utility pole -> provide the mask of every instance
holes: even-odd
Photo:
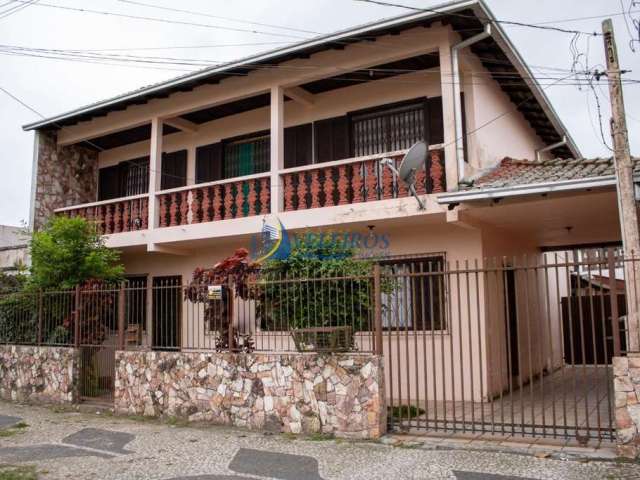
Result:
[[[624,263],[626,293],[629,343],[626,350],[638,352],[640,344],[640,334],[638,316],[640,273],[640,240],[633,174],[633,167],[630,152],[623,97],[620,68],[612,23],[611,19],[605,19],[602,24],[612,116],[611,121],[611,130],[614,152],[614,160],[617,183],[617,193],[620,224],[625,259],[634,259]]]

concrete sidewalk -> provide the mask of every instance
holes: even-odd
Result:
[[[350,442],[325,439],[321,437],[304,439],[217,427],[186,427],[142,419],[117,418],[104,413],[96,414],[62,411],[56,409],[0,403],[0,465],[34,465],[41,479],[172,479],[207,480],[280,479],[285,480],[316,479],[456,479],[460,480],[555,479],[640,479],[640,465],[604,459],[597,460],[560,451],[561,455],[536,455],[532,452],[511,451],[503,445],[500,451],[485,450],[463,444],[440,443],[438,448],[416,438],[391,436],[383,442]]]

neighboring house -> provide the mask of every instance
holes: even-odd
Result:
[[[480,268],[492,264],[486,258],[521,255],[537,260],[547,250],[616,244],[620,239],[612,161],[607,159],[584,160],[529,68],[481,1],[461,1],[426,12],[413,13],[334,33],[136,90],[25,126],[36,133],[33,224],[37,230],[51,214],[79,215],[98,221],[108,246],[121,250],[127,274],[145,287],[188,283],[194,268],[211,266],[262,231],[264,216],[277,217],[290,233],[317,229],[370,234],[369,226],[390,239],[384,265],[403,273],[419,262],[425,269],[477,261]],[[507,355],[503,317],[505,299],[495,293],[490,279],[482,277],[468,306],[440,310],[430,324],[440,332],[459,333],[460,347],[452,345],[437,374],[464,368],[457,356],[473,335],[481,343],[480,382],[460,373],[462,392],[449,385],[449,397],[483,400],[500,394],[511,378],[494,367]],[[540,311],[530,326],[535,345],[544,350],[542,361],[519,375],[522,383],[563,363],[559,314]],[[418,173],[417,192],[427,203],[424,210],[379,162],[387,156],[397,163],[416,141],[425,141],[429,148],[424,170]],[[157,304],[141,288],[139,312],[152,332],[160,329],[162,308],[175,310],[171,321],[180,322],[182,302]],[[202,334],[184,321],[165,347],[178,348]],[[400,321],[411,329],[428,330],[427,322],[414,320],[410,313]],[[389,335],[385,348],[400,352],[402,338]],[[416,348],[416,358],[431,358],[427,341]],[[559,283],[549,302],[559,303],[566,291]],[[473,313],[482,332],[462,326]],[[456,45],[477,35],[477,41],[457,52]],[[418,294],[404,297],[414,307],[422,305]],[[454,299],[454,286],[449,286],[448,299]],[[537,305],[533,292],[527,302]]]
[[[0,225],[0,272],[9,274],[16,273],[22,268],[26,267],[29,263],[28,248],[28,236],[25,232],[25,228],[4,225]]]

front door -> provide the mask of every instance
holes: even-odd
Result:
[[[153,324],[152,347],[157,350],[178,350],[180,346],[181,314],[182,306],[182,290],[181,286],[182,280],[181,276],[164,276],[153,278]]]

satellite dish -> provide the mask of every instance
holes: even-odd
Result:
[[[425,206],[423,201],[418,195],[415,189],[416,175],[417,171],[424,167],[428,151],[427,145],[423,141],[419,141],[412,146],[402,160],[398,171],[393,164],[393,160],[389,158],[382,159],[380,163],[383,167],[386,166],[393,172],[394,176],[407,185],[408,189],[417,201],[421,210],[425,210]]]

